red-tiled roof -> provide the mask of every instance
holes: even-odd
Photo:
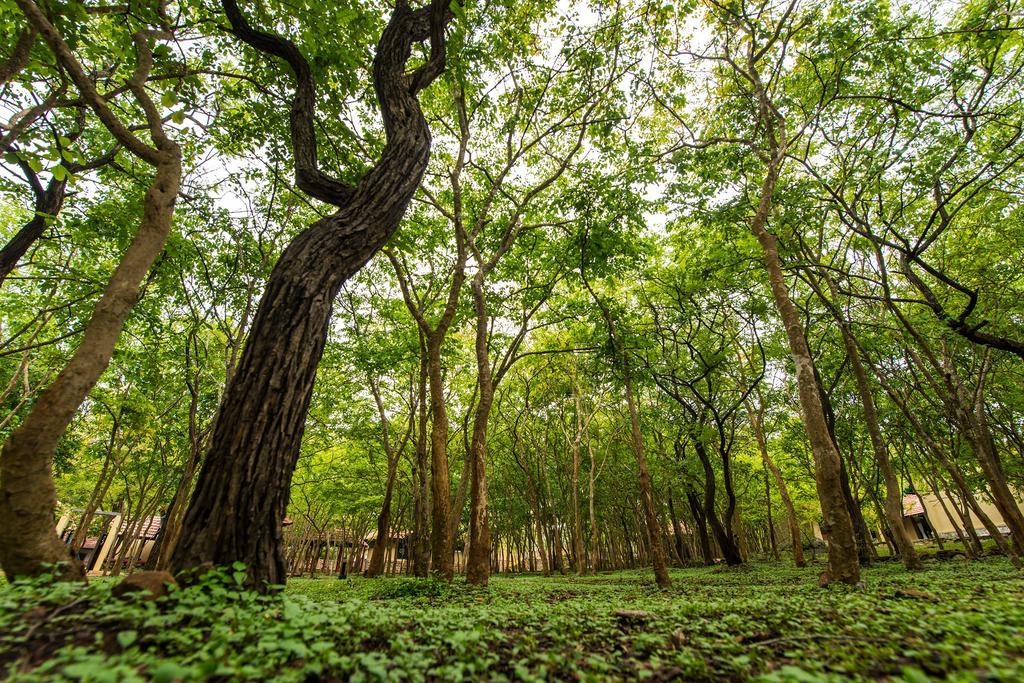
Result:
[[[903,505],[904,516],[906,517],[924,514],[924,509],[920,499],[917,494],[908,494],[903,497],[902,503]]]
[[[161,517],[157,516],[146,517],[141,524],[136,535],[137,538],[142,538],[146,540],[155,540],[161,527],[162,521]]]

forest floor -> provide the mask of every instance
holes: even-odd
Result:
[[[800,570],[779,563],[672,570],[673,589],[660,592],[646,572],[617,572],[584,577],[496,576],[487,589],[404,578],[292,579],[283,596],[258,596],[235,587],[245,573],[227,572],[156,601],[112,598],[110,580],[94,580],[87,586],[0,585],[0,673],[13,680],[154,681],[233,680],[440,680],[696,680],[719,681],[948,680],[1024,681],[1024,576],[1000,558],[969,563],[961,560],[928,561],[924,571],[908,574],[897,563],[880,563],[864,572],[864,586],[819,588],[820,563]]]

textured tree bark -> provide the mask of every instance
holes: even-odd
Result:
[[[28,24],[19,34],[11,54],[7,59],[0,64],[0,84],[7,84],[28,64],[37,35],[35,28]]]
[[[784,164],[789,143],[785,118],[771,100],[758,68],[758,62],[764,53],[756,53],[753,41],[748,45],[745,69],[734,62],[731,67],[747,79],[756,102],[758,120],[763,129],[762,135],[766,148],[766,169],[761,185],[757,207],[750,221],[750,229],[760,244],[774,302],[783,324],[794,363],[803,422],[813,454],[816,486],[823,517],[822,529],[828,538],[829,580],[853,584],[859,581],[860,569],[852,521],[846,508],[842,490],[840,455],[830,435],[819,393],[814,362],[803,327],[800,315],[789,294],[785,279],[776,236],[767,229],[767,223],[773,204],[774,192]]]
[[[487,586],[489,576],[490,534],[487,511],[487,485],[486,474],[487,428],[494,395],[494,383],[491,370],[488,345],[488,317],[483,283],[484,271],[482,267],[472,281],[474,308],[477,319],[475,337],[475,350],[478,376],[477,383],[479,396],[475,411],[471,443],[470,478],[470,532],[467,562],[467,582],[476,585]]]
[[[144,198],[143,218],[134,238],[111,277],[91,316],[79,346],[63,370],[41,394],[32,410],[5,443],[0,458],[0,560],[7,578],[40,574],[48,564],[64,563],[60,573],[64,578],[78,578],[84,575],[82,565],[71,558],[66,547],[55,534],[54,517],[57,502],[52,473],[53,453],[77,410],[107,367],[126,319],[138,299],[143,279],[161,251],[170,231],[180,180],[180,162],[175,145],[167,151]]]
[[[465,277],[466,250],[461,231],[456,229],[457,258],[443,311],[434,326],[428,322],[419,303],[414,300],[409,281],[397,256],[391,250],[386,253],[396,273],[407,309],[416,321],[421,335],[422,352],[426,359],[425,371],[430,393],[430,473],[429,480],[430,522],[429,551],[433,573],[439,578],[450,581],[454,575],[454,539],[456,518],[453,514],[450,493],[451,486],[448,453],[449,422],[445,400],[441,348],[456,315],[459,297]],[[463,477],[456,503],[460,515],[465,481]],[[468,474],[469,466],[463,472]]]
[[[815,480],[823,517],[822,529],[828,541],[829,580],[853,584],[859,581],[860,569],[852,522],[843,496],[840,469],[840,456],[829,433],[819,393],[813,358],[808,345],[799,313],[789,295],[778,252],[776,237],[765,228],[780,168],[781,158],[776,158],[770,163],[761,188],[759,205],[751,222],[751,229],[761,246],[773,296],[785,329],[795,368],[803,421],[812,450],[815,467]]]
[[[353,190],[333,186],[321,176],[300,185],[322,197],[334,195],[340,210],[312,224],[288,245],[271,274],[234,377],[224,397],[211,441],[171,564],[176,573],[240,561],[248,566],[248,584],[262,591],[287,581],[282,542],[282,527],[317,368],[325,344],[335,298],[342,284],[382,247],[397,228],[428,164],[432,139],[416,95],[440,73],[444,63],[443,29],[451,14],[436,1],[430,7],[414,11],[405,4],[397,5],[380,39],[373,65],[374,83],[388,141],[377,164],[367,172]],[[293,145],[297,161],[309,161],[315,137],[305,137],[304,126],[313,98],[308,66],[293,44],[249,27],[231,2],[224,3],[235,34],[253,46],[288,60],[299,82],[292,111]],[[404,71],[414,43],[431,38],[431,59],[409,76]]]
[[[842,493],[849,516],[853,525],[854,536],[858,551],[858,559],[861,564],[866,565],[870,564],[877,556],[861,506],[853,491],[851,476],[835,433],[835,415],[831,400],[830,394],[826,389],[819,372],[815,369],[815,378],[829,436],[839,456],[839,478]]]

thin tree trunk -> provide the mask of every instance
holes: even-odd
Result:
[[[764,410],[759,398],[759,403],[756,413],[750,410],[751,424],[763,463],[772,476],[779,494],[787,513],[787,521],[791,540],[793,557],[795,566],[800,567],[806,566],[806,562],[803,552],[800,528],[794,505],[786,483],[779,468],[769,454],[761,416]]]
[[[767,468],[764,473],[765,493],[769,546],[772,559],[779,560],[779,554],[772,512],[772,505],[771,490],[769,476]]]
[[[581,275],[585,286],[600,309],[607,325],[610,340],[616,352],[623,376],[624,391],[630,419],[631,444],[637,461],[640,495],[648,541],[650,546],[651,562],[656,581],[659,587],[666,588],[671,587],[671,580],[668,574],[662,540],[661,527],[654,507],[653,488],[645,454],[643,438],[640,428],[639,414],[634,391],[631,365],[628,354],[617,332],[615,321],[609,309],[591,287],[585,276],[583,264],[581,264]]]
[[[420,333],[420,368],[418,390],[418,415],[413,484],[415,490],[414,503],[414,534],[411,547],[412,573],[418,577],[426,577],[429,571],[430,561],[430,487],[429,464],[427,448],[427,388],[428,360],[422,333]]]
[[[890,460],[887,445],[880,430],[877,412],[867,375],[856,344],[845,320],[838,320],[840,330],[852,372],[854,376],[866,425],[872,445],[875,459],[882,473],[885,487],[885,496],[884,511],[901,559],[908,570],[918,570],[924,567],[903,524],[902,492]]]
[[[588,454],[590,457],[590,465],[588,479],[588,515],[590,527],[590,538],[588,552],[588,563],[590,571],[596,571],[600,563],[600,546],[598,536],[598,529],[596,517],[595,504],[596,462],[594,454],[589,438],[588,439]]]
[[[377,539],[371,554],[367,569],[365,573],[366,577],[376,577],[383,574],[385,566],[384,551],[388,548],[389,534],[391,523],[391,507],[394,485],[397,473],[398,457],[389,453],[384,497],[380,512],[377,517]]]
[[[762,204],[752,222],[753,231],[761,244],[775,302],[786,329],[787,337],[796,369],[802,417],[815,461],[815,480],[823,518],[822,530],[829,543],[829,580],[853,584],[859,581],[860,572],[856,542],[852,523],[843,494],[840,470],[840,457],[829,434],[815,376],[814,362],[808,346],[799,314],[788,293],[777,248],[777,239],[764,228],[778,172],[768,172],[762,191]]]
[[[688,564],[690,560],[689,553],[683,538],[682,526],[676,513],[671,487],[668,492],[668,507],[673,531],[674,547],[677,559],[680,564],[684,566]]]
[[[714,558],[707,529],[706,520],[700,500],[694,492],[688,490],[687,498],[691,513],[697,533],[698,543],[705,566],[710,566],[714,564]]]
[[[470,449],[471,455],[469,473],[464,472],[462,476],[470,476],[470,530],[467,563],[467,583],[486,586],[489,578],[490,532],[488,523],[486,465],[487,443],[487,427],[494,394],[494,385],[490,365],[488,343],[488,318],[483,283],[484,270],[482,268],[472,280],[472,289],[476,319],[475,350],[478,376],[477,380],[479,397],[476,407]]]

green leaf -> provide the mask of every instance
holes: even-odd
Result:
[[[122,631],[117,634],[117,640],[121,647],[125,649],[132,645],[137,639],[137,632],[133,630],[125,630],[127,631]]]
[[[459,22],[464,23],[466,20],[466,14],[465,9],[459,0],[453,0],[450,4],[450,9],[453,15]]]
[[[154,683],[172,683],[175,681],[187,680],[190,676],[191,672],[189,669],[172,662],[165,662],[151,670],[150,674]]]

